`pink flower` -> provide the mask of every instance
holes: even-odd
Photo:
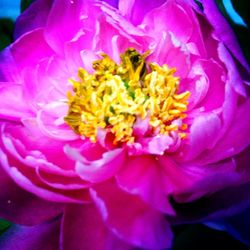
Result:
[[[13,229],[9,234],[22,249],[34,249],[40,244],[43,249],[86,249],[165,249],[170,247],[172,239],[171,224],[225,216],[240,211],[248,206],[250,180],[247,149],[250,141],[248,87],[246,83],[249,78],[249,68],[228,25],[218,11],[213,1],[203,1],[203,11],[193,1],[175,0],[144,1],[140,0],[102,2],[98,1],[37,0],[19,18],[16,25],[16,41],[1,53],[0,80],[0,116],[1,120],[0,157],[1,166],[0,185],[0,216],[22,225]],[[206,201],[204,206],[194,206],[201,198]],[[11,249],[2,242],[1,249]],[[99,59],[94,70],[91,65]],[[107,54],[101,60],[101,53]],[[236,194],[244,189],[240,196]],[[166,111],[167,118],[162,114]],[[32,234],[32,239],[26,236]]]

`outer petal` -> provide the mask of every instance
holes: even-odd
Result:
[[[204,181],[198,182],[197,181],[196,190],[190,190],[192,191],[188,194],[172,196],[176,202],[172,203],[178,216],[168,219],[173,222],[178,223],[200,221],[207,221],[213,219],[221,218],[234,215],[235,214],[243,211],[249,207],[250,203],[250,173],[249,169],[250,151],[249,147],[248,150],[246,150],[235,157],[235,163],[237,168],[231,171],[226,168],[220,170],[221,173],[214,173],[211,171],[210,177],[204,179]],[[200,194],[191,203],[188,196],[196,194]],[[207,194],[207,190],[212,193],[204,195],[204,190]]]
[[[249,110],[250,108],[250,100],[248,100],[239,107],[236,113],[233,121],[230,127],[225,135],[220,140],[213,149],[205,153],[199,157],[201,162],[204,164],[206,164],[214,162],[219,161],[228,157],[230,157],[239,153],[247,147],[250,143],[250,126],[249,128],[250,120]]]
[[[222,40],[227,47],[243,66],[250,72],[250,69],[244,57],[237,41],[234,34],[233,33],[231,28],[225,19],[219,11],[215,1],[211,0],[202,0],[202,4],[204,8],[204,12],[208,20],[212,25],[215,30],[215,34]]]
[[[19,16],[16,22],[14,36],[16,40],[18,38],[25,33],[35,29],[37,28],[44,27],[46,23],[49,12],[52,4],[52,0],[36,0]]]
[[[157,212],[153,209],[149,207],[136,196],[128,194],[118,189],[113,180],[99,185],[91,190],[92,196],[106,224],[112,232],[125,241],[138,247],[158,250],[167,248],[171,246],[172,234],[167,221],[164,219],[163,215]]]
[[[29,250],[33,249],[40,250],[52,250],[59,249],[59,244],[60,222],[60,218],[51,222],[31,227],[21,226],[13,226],[5,233],[0,237],[0,250],[11,250],[15,249],[22,250]]]
[[[53,51],[49,46],[45,40],[44,37],[44,32],[43,28],[39,28],[26,33],[14,42],[10,47],[10,51],[16,64],[17,64],[19,70],[21,70],[27,67],[36,65],[40,60],[50,56],[53,55]],[[31,49],[32,48],[33,48],[35,44],[39,44],[39,48]]]
[[[0,217],[2,217],[13,222],[14,223],[26,225],[34,225],[42,223],[59,215],[63,210],[64,204],[54,203],[43,200],[34,195],[30,193],[25,191],[17,186],[10,178],[0,166]]]
[[[2,137],[0,153],[1,155],[0,162],[5,170],[13,179],[16,183],[26,190],[32,192],[41,197],[47,200],[66,202],[76,202],[81,203],[85,201],[89,202],[88,191],[81,188],[86,187],[86,182],[80,181],[79,176],[78,179],[74,172],[61,169],[57,166],[46,159],[44,155],[36,149],[37,150],[28,150],[18,139],[14,139],[11,134],[3,133]],[[47,177],[42,174],[43,170],[46,170],[48,174],[54,175],[52,173],[60,175],[62,180],[58,179],[60,184],[66,188],[63,189],[57,187],[59,186],[51,184],[56,180],[53,178],[48,182],[44,181]],[[77,180],[78,184],[74,187],[70,187],[69,182],[71,180]],[[20,126],[15,129],[20,130]]]
[[[250,233],[248,229],[249,228],[250,220],[250,209],[247,209],[243,211],[243,212],[233,216],[223,219],[221,219],[210,222],[208,226],[215,226],[219,227],[219,229],[226,231],[234,237],[243,242],[249,246],[250,246]]]
[[[86,18],[84,11],[83,13],[83,8],[87,8],[90,4],[83,0],[74,1],[62,0],[55,0],[54,2],[47,20],[47,25],[45,31],[45,36],[47,41],[54,50],[55,51],[62,56],[64,55],[64,50],[65,42],[70,41],[77,32],[81,30],[81,19]]]
[[[1,84],[0,82],[0,98],[1,102],[0,111],[0,119],[5,120],[10,120],[18,122],[20,122],[23,117],[28,117],[32,115],[30,108],[25,101],[23,96],[22,93],[22,86],[19,84],[10,83],[6,84],[7,83]]]
[[[128,245],[124,242],[119,239],[105,226],[95,206],[91,205],[68,205],[66,208],[63,219],[62,230],[61,234],[62,250],[101,250],[131,250],[136,248]]]

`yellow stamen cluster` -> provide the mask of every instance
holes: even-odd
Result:
[[[75,132],[89,138],[92,142],[96,142],[98,129],[106,129],[114,135],[114,144],[121,142],[134,143],[133,126],[138,118],[143,119],[148,118],[151,131],[152,134],[168,134],[172,131],[176,131],[182,139],[186,136],[184,131],[187,125],[180,122],[186,117],[187,103],[190,92],[178,93],[179,78],[174,76],[175,68],[169,69],[166,64],[161,67],[155,63],[147,64],[145,60],[148,54],[139,54],[135,49],[128,49],[125,53],[121,55],[121,65],[117,64],[106,55],[102,55],[102,59],[98,60],[93,63],[94,73],[90,74],[85,70],[80,68],[78,72],[79,80],[69,79],[73,86],[74,94],[67,92],[69,108],[65,121]]]

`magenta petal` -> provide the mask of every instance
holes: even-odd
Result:
[[[1,51],[0,54],[0,63],[1,61],[0,68],[0,82],[17,82],[15,83],[21,82],[20,73],[15,63],[9,47],[8,47]]]
[[[126,250],[130,250],[135,249],[131,246],[130,246],[115,236],[104,224],[95,206],[91,205],[68,205],[65,210],[63,220],[61,236],[62,242],[62,249],[65,250]]]
[[[137,25],[138,24],[142,21],[145,14],[154,8],[156,8],[163,4],[166,0],[159,0],[155,1],[147,0],[120,0],[119,3],[119,9],[123,15],[127,17],[131,22]]]
[[[29,250],[33,249],[40,250],[54,250],[59,249],[60,221],[62,220],[59,219],[46,223],[30,227],[24,226],[13,226],[6,232],[0,237],[0,250],[12,250],[16,249],[21,250]]]
[[[25,101],[22,92],[22,86],[17,84],[10,83],[6,84],[1,84],[0,82],[0,97],[1,101],[0,112],[0,119],[12,120],[15,121],[20,122],[22,117],[28,117],[32,115],[32,112],[31,112],[29,107]]]
[[[223,61],[227,68],[228,72],[228,81],[229,83],[236,92],[244,96],[246,96],[246,92],[242,78],[237,70],[236,65],[231,55],[228,50],[227,50],[223,44],[219,44],[218,49],[218,53],[221,60]]]
[[[113,233],[125,241],[138,247],[158,250],[168,248],[171,246],[172,234],[168,223],[162,214],[156,211],[141,201],[137,196],[129,194],[119,189],[113,181],[111,181],[99,185],[91,190],[91,194],[100,212],[105,223]]]
[[[14,36],[16,40],[18,38],[25,33],[35,29],[38,28],[44,27],[52,4],[52,0],[36,0],[18,17],[15,25],[15,29]]]
[[[68,156],[77,161],[76,164],[76,171],[82,179],[90,182],[95,183],[103,181],[108,179],[115,175],[116,172],[122,167],[125,157],[125,153],[124,149],[119,149],[119,148],[105,152],[101,155],[99,159],[93,160],[89,160],[85,157],[80,154],[77,150],[66,145],[65,147],[65,151]]]
[[[153,9],[146,15],[144,21],[143,19],[143,24],[147,25],[150,30],[151,28],[153,32],[172,32],[177,39],[184,43],[188,42],[192,34],[194,27],[191,17],[192,17],[189,12],[188,14],[184,7],[186,7],[179,4],[172,0],[170,0],[158,8]],[[187,5],[187,10],[190,8]]]
[[[147,156],[143,155],[145,156],[131,157],[127,161],[123,168],[119,172],[116,177],[119,187],[125,191],[134,194],[138,195],[147,203],[151,205],[162,212],[172,215],[175,214],[168,200],[167,195],[164,189],[164,185],[163,182],[167,179],[164,179],[164,175],[158,161],[153,157]]]
[[[244,104],[239,107],[236,113],[233,121],[230,127],[225,134],[215,146],[212,150],[201,156],[199,160],[204,164],[212,163],[232,156],[239,153],[247,147],[250,143],[250,126],[249,128],[250,121],[250,117],[249,113],[250,107],[250,100],[246,100]]]
[[[216,5],[215,1],[209,0],[203,0],[202,3],[204,8],[204,12],[208,20],[212,25],[215,30],[216,35],[220,38],[229,49],[232,53],[246,69],[250,72],[250,69],[243,55],[236,38],[232,30],[226,20],[222,15]]]
[[[47,21],[47,25],[45,29],[45,36],[47,41],[52,48],[59,54],[63,56],[64,54],[64,46],[65,42],[70,41],[73,37],[81,28],[81,22],[80,17],[86,13],[82,13],[83,5],[85,5],[82,0],[78,1],[60,0],[55,0],[52,7],[49,15]],[[87,6],[90,4],[86,4],[86,8]]]
[[[183,153],[185,160],[192,160],[205,150],[213,148],[216,143],[218,138],[220,134],[221,124],[221,122],[219,118],[216,114],[212,113],[206,113],[208,114],[201,115],[195,118],[192,124],[190,129],[189,142],[185,145],[187,149],[184,149],[184,153]]]
[[[7,219],[14,223],[26,225],[35,225],[44,222],[57,216],[62,212],[63,208],[63,204],[50,202],[43,200],[32,194],[22,189],[15,184],[0,166],[0,217]]]
[[[40,60],[50,56],[54,53],[47,43],[44,38],[44,30],[43,28],[39,28],[26,33],[18,39],[10,46],[10,50],[14,59],[20,70],[26,67],[32,66],[37,64]],[[34,44],[39,44],[39,49],[32,49],[32,50],[29,48],[33,48]]]

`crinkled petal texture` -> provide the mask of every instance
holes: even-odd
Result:
[[[52,249],[57,249],[59,233],[59,218],[62,214],[60,240],[63,249],[165,249],[170,247],[172,238],[170,223],[199,220],[232,214],[246,208],[250,195],[247,190],[250,182],[248,147],[250,143],[250,104],[246,82],[249,75],[248,66],[243,57],[232,31],[218,11],[213,1],[203,1],[204,10],[199,9],[195,1],[173,0],[145,1],[139,0],[101,1],[79,0],[37,0],[18,18],[15,34],[16,41],[1,53],[0,78],[0,159],[1,167],[0,216],[24,225],[13,229],[12,239],[18,241],[35,231],[37,241],[46,244],[43,237],[54,237]],[[176,75],[180,77],[179,92],[190,91],[187,116],[183,121],[188,125],[187,138],[181,139],[174,133],[169,136],[148,136],[148,122],[138,119],[134,128],[136,138],[133,144],[113,145],[109,134],[99,130],[96,143],[73,132],[64,120],[68,110],[66,93],[72,89],[69,79],[75,79],[80,66],[93,73],[92,62],[100,57],[101,52],[108,54],[114,61],[119,62],[121,53],[132,47],[141,53],[150,50],[147,61],[176,68]],[[20,249],[35,249],[34,241],[26,240]],[[9,249],[2,240],[3,249]],[[46,227],[54,232],[49,235]],[[25,226],[34,226],[34,231]],[[56,217],[57,221],[47,222]]]

